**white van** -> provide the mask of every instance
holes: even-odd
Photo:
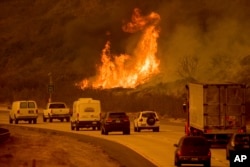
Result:
[[[31,124],[33,120],[34,125],[35,124],[37,123],[38,111],[37,103],[34,101],[30,100],[26,101],[25,100],[21,101],[14,101],[12,104],[12,106],[9,115],[9,123],[13,123],[14,120],[15,124],[19,124],[17,123],[22,120],[24,121],[28,121]]]
[[[71,130],[75,130],[75,128],[78,132],[79,128],[88,128],[92,127],[93,130],[97,129],[100,130],[100,119],[101,109],[101,105],[99,100],[95,100],[91,98],[79,98],[78,100],[73,103],[73,112],[71,118]]]

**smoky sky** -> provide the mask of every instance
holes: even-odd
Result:
[[[12,62],[16,59],[22,60],[26,57],[33,60],[41,65],[47,62],[54,65],[46,65],[46,70],[54,70],[55,65],[63,68],[62,62],[66,64],[71,73],[76,73],[83,78],[90,77],[96,75],[96,68],[100,62],[101,51],[108,40],[111,42],[111,52],[115,54],[132,53],[140,37],[140,32],[132,34],[128,33],[122,31],[122,26],[129,22],[134,8],[138,8],[142,11],[142,15],[146,15],[151,12],[155,12],[159,14],[161,18],[159,25],[160,33],[158,41],[158,51],[157,56],[160,61],[161,80],[166,81],[172,81],[180,78],[177,71],[182,68],[180,63],[185,57],[196,58],[198,63],[197,68],[192,75],[197,79],[206,81],[225,80],[234,80],[241,69],[241,60],[248,56],[250,52],[250,44],[249,40],[250,34],[250,2],[247,0],[188,0],[135,0],[131,1],[115,0],[77,0],[73,1],[59,0],[45,0],[41,1],[35,0],[25,0],[21,1],[1,1],[1,30],[0,34],[1,40],[1,63],[5,65],[6,69],[10,68]],[[11,56],[11,61],[5,61]],[[13,68],[17,65],[14,62]]]

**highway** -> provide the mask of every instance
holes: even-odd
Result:
[[[80,131],[71,131],[70,127],[70,123],[66,122],[62,122],[54,120],[55,121],[51,123],[47,122],[45,124],[42,120],[42,116],[39,116],[37,124],[29,124],[25,122],[20,122],[17,126],[24,126],[41,128],[50,129],[69,132],[82,134],[91,136],[105,139],[119,143],[125,145],[146,158],[152,162],[157,166],[162,167],[174,167],[174,152],[175,148],[172,144],[177,143],[178,139],[184,135],[184,129],[182,123],[173,123],[165,121],[161,121],[160,132],[154,132],[146,130],[139,132],[133,132],[133,127],[131,123],[131,135],[124,135],[120,132],[112,132],[107,135],[101,135],[100,131],[92,131],[92,129],[80,129]],[[212,164],[211,162],[212,167],[229,167],[229,162],[225,158],[225,149],[211,149],[212,153]],[[0,112],[0,124],[8,124],[8,112]],[[199,164],[194,166],[200,166]]]

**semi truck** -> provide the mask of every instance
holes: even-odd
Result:
[[[242,84],[234,83],[188,83],[186,86],[187,96],[186,101],[183,105],[184,112],[188,113],[187,114],[187,121],[185,127],[185,131],[186,135],[190,135],[194,136],[201,135],[207,138],[211,145],[225,146],[229,140],[232,134],[238,132],[246,132],[246,116],[245,118],[246,111],[245,106],[246,96],[245,98],[246,90],[246,85]]]

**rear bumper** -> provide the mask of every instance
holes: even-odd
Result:
[[[100,121],[77,121],[76,124],[77,127],[100,127]]]
[[[178,159],[180,163],[193,164],[203,164],[209,161],[211,161],[211,157],[207,156],[179,156]]]
[[[107,131],[111,132],[111,131],[115,132],[116,131],[122,131],[126,130],[126,131],[130,130],[130,124],[109,124],[104,126],[106,130]]]
[[[16,119],[19,120],[26,120],[37,119],[39,117],[37,116],[16,116]]]
[[[69,118],[70,116],[70,114],[54,114],[50,115],[50,118]]]

